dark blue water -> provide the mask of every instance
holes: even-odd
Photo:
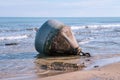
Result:
[[[41,17],[43,18],[37,17],[0,17],[0,24],[29,24],[33,25],[33,24],[37,25],[41,25],[43,23],[47,20],[54,19],[61,21],[68,25],[83,25],[90,24],[99,23],[97,24],[102,23],[120,23],[120,17]]]
[[[1,17],[0,20],[0,78],[4,78],[7,80],[7,78],[15,77],[13,76],[15,75],[20,77],[20,76],[24,77],[23,76],[29,73],[31,73],[31,75],[35,74],[36,69],[35,68],[34,60],[37,59],[34,57],[38,54],[36,51],[34,47],[34,42],[36,31],[44,22],[51,19],[55,19],[60,21],[70,26],[80,46],[84,52],[90,52],[93,56],[98,55],[113,55],[120,54],[120,18],[118,17],[93,17],[71,17],[67,18],[63,17],[61,18],[47,17],[42,18],[38,17],[24,17],[20,18],[14,17],[8,18],[10,17]],[[8,46],[4,45],[9,43],[17,43],[17,45]],[[5,75],[7,76],[2,76]],[[20,72],[19,70],[20,68]]]

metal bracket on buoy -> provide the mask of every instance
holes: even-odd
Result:
[[[74,53],[81,56],[91,57],[90,53],[86,53],[82,52],[81,48],[77,47],[79,48],[75,48],[74,51]]]
[[[81,51],[80,53],[82,53],[81,57],[82,56],[91,57],[90,53],[85,53]]]

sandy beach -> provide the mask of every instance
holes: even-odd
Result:
[[[44,78],[40,79],[36,79],[39,80],[119,80],[120,78],[120,71],[119,73],[120,67],[120,62],[112,64],[106,66],[100,67],[102,68],[97,68],[90,70],[80,71],[68,73],[63,74],[49,77]]]

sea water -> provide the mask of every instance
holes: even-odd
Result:
[[[85,53],[86,52],[90,52],[92,56],[99,55],[113,55],[120,54],[120,17],[67,17],[41,17],[20,17],[22,18],[16,17],[1,17],[0,20],[0,79],[6,79],[6,80],[11,78],[20,77],[33,76],[34,72],[35,74],[37,70],[35,67],[37,66],[34,63],[35,57],[38,53],[36,51],[34,47],[34,42],[36,31],[36,29],[40,28],[43,23],[48,20],[53,19],[58,20],[71,27],[72,30],[77,40],[79,45]],[[5,44],[16,43],[17,43],[17,45],[7,45]]]

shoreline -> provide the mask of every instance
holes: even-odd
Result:
[[[120,67],[120,62],[118,62],[116,63],[111,64],[98,68],[97,68],[90,70],[86,70],[73,72],[62,74],[54,76],[46,77],[47,78],[36,79],[39,80],[119,80],[120,78],[120,71],[119,73],[120,68],[119,65]]]
[[[3,80],[119,80],[120,78],[120,71],[119,73],[120,68],[119,65],[120,67],[120,62],[116,62],[118,63],[113,63],[102,67],[98,67],[90,70],[85,70],[72,72],[60,74],[58,75],[51,76],[40,78],[39,76],[33,75],[35,76],[31,75],[27,75],[20,77],[9,78],[5,79],[0,79]]]
[[[54,69],[53,71],[48,70],[48,71],[40,69],[40,67],[38,63],[34,63],[32,64],[36,64],[35,70],[36,70],[35,72],[31,73],[31,72],[26,74],[22,73],[24,74],[22,75],[23,74],[19,75],[20,74],[12,76],[7,78],[7,77],[0,80],[119,80],[120,78],[120,71],[119,73],[120,67],[119,68],[120,64],[120,54],[115,54],[117,55],[113,54],[115,55],[99,55],[93,56],[89,58],[80,57],[80,59],[76,55],[76,59],[75,57],[71,57],[65,58],[67,57],[61,57],[63,58],[59,57],[59,58],[57,57],[57,60],[55,60],[56,58],[49,58],[37,60],[39,61],[37,62],[42,61],[40,62],[41,64],[46,62],[49,63],[55,61],[53,60],[60,62],[62,61],[66,62],[85,63],[86,67],[81,70],[74,71],[70,72],[61,72],[57,71],[57,73]],[[50,73],[47,75],[45,74]],[[6,76],[5,74],[4,76]]]

